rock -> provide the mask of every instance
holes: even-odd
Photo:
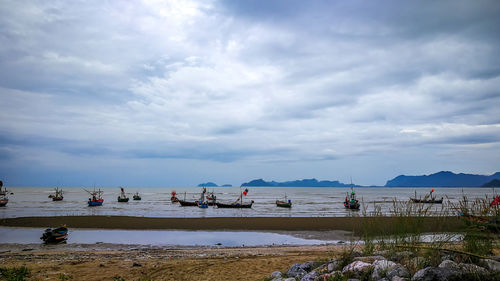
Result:
[[[301,268],[308,272],[315,268],[318,264],[317,262],[309,261],[301,265]]]
[[[398,276],[394,276],[391,280],[392,281],[408,281],[409,279]]]
[[[282,281],[296,281],[296,279],[294,278],[285,278],[287,279],[282,279]]]
[[[406,268],[399,264],[398,264],[391,270],[387,271],[386,276],[388,278],[392,280],[395,278],[393,277],[400,277],[409,278],[410,276],[410,274]]]
[[[316,271],[310,271],[312,272],[308,273],[301,278],[301,281],[314,281],[317,276],[319,276],[319,273]]]
[[[377,260],[386,260],[386,258],[382,256],[366,256],[364,257],[357,257],[353,258],[353,261],[362,261],[368,263],[372,263]]]
[[[397,252],[392,256],[390,260],[395,261],[393,262],[401,263],[402,261],[407,260],[414,257],[416,255],[412,252],[408,251],[403,251],[401,252]]]
[[[446,260],[442,262],[441,263],[438,267],[441,268],[447,268],[453,270],[459,271],[460,269],[459,265],[455,262],[450,260]]]
[[[293,265],[287,270],[286,275],[289,277],[296,277],[300,278],[306,274],[308,273],[302,268],[302,264],[298,263],[297,263]]]
[[[343,274],[350,274],[354,277],[360,277],[364,274],[367,274],[372,270],[373,266],[372,264],[363,262],[361,261],[356,261],[344,267],[342,271]]]
[[[488,259],[483,259],[481,260],[490,271],[499,272],[500,272],[500,262],[494,260]]]
[[[340,262],[335,260],[333,261],[329,263],[328,262],[327,268],[328,272],[332,272],[339,269]]]
[[[280,278],[282,277],[282,273],[280,271],[276,271],[272,273],[271,276],[271,277],[276,278]]]
[[[436,267],[427,267],[423,269],[422,269],[415,273],[412,279],[412,281],[446,281],[450,279],[451,278],[457,278],[462,274],[458,271],[452,270],[448,268]]]
[[[358,279],[352,278],[348,278],[350,279],[347,279],[347,281],[361,281]]]
[[[275,277],[277,278],[274,278],[270,281],[283,281],[284,279],[280,277]],[[293,277],[292,279],[295,281],[296,281]]]
[[[330,273],[322,274],[319,279],[319,280],[323,281],[324,280],[342,280],[342,275],[341,271],[334,271]]]
[[[134,261],[133,266],[134,267],[141,267],[142,265],[138,263],[135,263]]]
[[[488,270],[487,270],[484,268],[474,264],[470,264],[460,263],[458,266],[463,273],[471,273],[475,275],[483,275],[483,276],[488,274]]]
[[[393,269],[396,267],[396,263],[392,262],[393,261],[381,260],[377,260],[373,262],[374,269],[372,275],[372,279],[374,280],[378,280],[386,276],[388,271]]]

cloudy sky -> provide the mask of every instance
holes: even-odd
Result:
[[[500,170],[500,3],[496,1],[268,1],[44,1],[0,0],[0,178],[8,185],[58,185],[190,186],[207,181],[237,185],[256,178],[281,181],[308,178],[349,181],[350,176],[356,184],[379,185],[400,174],[417,175],[446,170],[469,173],[490,174]]]

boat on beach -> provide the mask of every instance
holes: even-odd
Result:
[[[55,190],[55,194],[50,194],[48,197],[52,199],[52,201],[62,201],[64,197],[63,198],[63,193],[62,189],[60,189],[56,187]]]
[[[285,200],[281,201],[283,200],[276,200],[276,206],[279,207],[286,208],[290,208],[292,207],[292,203],[291,200],[287,199],[286,193],[285,195]]]
[[[443,196],[439,199],[438,199],[433,196],[434,188],[430,191],[430,193],[425,195],[424,198],[417,198],[416,190],[415,193],[415,197],[410,197],[410,201],[414,203],[421,203],[438,204],[442,204],[443,200]]]
[[[91,196],[88,200],[88,205],[89,207],[98,206],[102,206],[104,200],[102,197],[103,191],[100,190],[100,188],[97,192],[94,187],[94,191],[92,192],[85,189],[83,189],[91,195]]]
[[[7,195],[8,191],[6,189],[2,189],[3,187],[3,183],[0,179],[0,207],[5,207],[7,204],[9,200]]]
[[[64,226],[59,227],[54,229],[50,228],[46,229],[40,238],[42,240],[47,244],[52,243],[52,244],[64,242],[67,240],[68,234],[68,229]]]
[[[121,192],[117,199],[119,203],[120,202],[127,202],[129,201],[129,197],[127,197],[124,191],[124,189],[125,188],[121,187],[120,186]]]
[[[138,192],[136,192],[133,196],[133,200],[137,200],[137,201],[142,199]]]

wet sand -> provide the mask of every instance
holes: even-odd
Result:
[[[0,263],[12,267],[27,266],[31,273],[29,280],[65,280],[62,276],[71,277],[71,280],[120,280],[118,276],[126,280],[262,280],[274,271],[284,271],[297,262],[330,258],[341,250],[341,246],[296,246],[292,247],[214,248],[202,248],[168,249],[156,248],[109,250],[61,250],[56,247],[49,249],[24,249],[18,248],[0,252]]]
[[[405,218],[404,221],[396,217],[226,217],[204,218],[160,218],[117,216],[54,216],[52,217],[25,217],[0,219],[0,226],[21,227],[52,227],[60,225],[65,225],[71,228],[114,229],[143,229],[156,230],[160,229],[169,230],[238,230],[279,231],[324,231],[339,230],[353,232],[359,235],[363,230],[363,226],[373,226],[370,231],[382,231],[386,232],[397,231],[404,224],[408,224],[408,220],[422,220],[424,229],[420,229],[427,232],[446,231],[454,232],[461,229],[464,224],[458,217],[439,218],[435,217],[415,218]]]

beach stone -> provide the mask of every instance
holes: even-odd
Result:
[[[500,272],[500,262],[494,260],[488,259],[482,259],[483,264],[485,264],[488,269],[495,272]]]
[[[287,270],[286,275],[289,277],[296,277],[300,278],[306,274],[307,274],[307,271],[302,268],[302,264],[301,263],[297,263],[293,265]]]
[[[342,271],[343,274],[349,273],[353,275],[355,277],[360,277],[362,274],[367,273],[373,268],[372,264],[360,261],[356,261],[344,267]]]
[[[282,281],[296,281],[296,279],[294,278],[285,278],[287,279],[282,279]]]
[[[488,274],[488,270],[480,266],[473,264],[460,263],[458,266],[463,273],[471,273],[475,275],[486,275]]]
[[[393,276],[395,277],[392,277],[391,281],[407,281],[410,279],[398,276]]]
[[[415,255],[413,252],[409,251],[400,251],[402,252],[397,252],[389,259],[395,262],[400,263],[405,260],[407,260],[411,258],[415,257]]]
[[[308,272],[315,268],[315,267],[320,264],[319,263],[311,261],[309,261],[301,265],[301,268]]]
[[[455,262],[450,260],[446,260],[442,262],[441,263],[438,267],[443,268],[447,268],[453,270],[460,270],[460,269],[459,265]]]
[[[372,278],[374,280],[378,280],[382,278],[386,275],[388,271],[393,269],[396,267],[396,263],[392,262],[393,261],[381,260],[377,260],[373,262],[374,271],[373,269]]]
[[[301,281],[314,281],[317,276],[319,276],[319,272],[318,272],[314,270],[310,272],[305,275],[301,278]]]
[[[327,268],[328,272],[332,272],[339,269],[340,263],[339,261],[335,260],[333,261],[329,263],[328,262]]]
[[[282,273],[280,271],[276,271],[272,273],[271,276],[271,277],[276,278],[280,278],[282,277]]]
[[[388,271],[387,270],[386,277],[392,280],[396,277],[407,278],[411,277],[410,276],[410,274],[406,268],[399,264],[395,264],[397,265],[392,269]]]
[[[340,280],[342,279],[342,275],[341,271],[337,271],[339,270],[323,274],[318,277],[317,280],[322,280],[320,281],[333,279],[335,278],[336,280]]]
[[[433,267],[427,267],[423,269],[422,269],[415,273],[412,279],[412,281],[446,281],[450,279],[451,278],[458,278],[461,274],[461,272],[447,268]]]

